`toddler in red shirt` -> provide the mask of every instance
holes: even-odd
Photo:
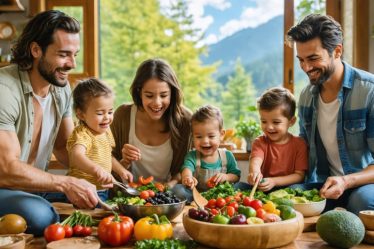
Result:
[[[258,189],[262,191],[268,191],[276,187],[286,186],[303,182],[308,165],[308,157],[307,146],[304,140],[300,137],[292,135],[288,130],[296,121],[295,113],[296,105],[294,97],[287,89],[279,87],[274,87],[264,92],[257,102],[258,106],[263,134],[257,138],[253,143],[250,158],[249,172],[247,180],[249,184],[253,185],[259,180]]]

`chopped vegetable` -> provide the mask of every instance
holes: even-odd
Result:
[[[135,249],[192,249],[197,247],[197,243],[192,240],[188,240],[172,239],[165,240],[152,239],[148,240],[141,240],[136,242],[135,245]]]

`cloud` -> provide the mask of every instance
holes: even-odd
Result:
[[[220,29],[219,40],[231,35],[236,32],[242,29],[250,27],[256,27],[266,22],[272,18],[279,15],[283,14],[284,10],[284,5],[283,1],[275,0],[255,0],[255,7],[251,7],[244,9],[239,18],[240,19],[233,19],[225,23]]]

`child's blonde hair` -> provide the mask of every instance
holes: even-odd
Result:
[[[204,105],[196,110],[194,114],[193,114],[191,118],[191,122],[192,124],[195,122],[201,123],[207,121],[205,120],[210,120],[214,119],[218,121],[219,125],[219,129],[222,130],[223,128],[223,119],[222,114],[219,108],[216,107],[211,105]]]
[[[264,92],[258,99],[257,101],[258,109],[260,110],[271,111],[278,107],[282,107],[283,109],[283,115],[289,119],[289,120],[293,118],[295,116],[296,104],[295,99],[293,95],[288,89],[280,87],[273,87]]]

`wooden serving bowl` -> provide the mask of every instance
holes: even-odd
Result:
[[[225,225],[199,221],[190,218],[186,212],[183,216],[183,224],[186,231],[191,238],[200,243],[214,248],[231,249],[251,248],[251,249],[280,247],[288,244],[295,240],[298,235],[302,233],[304,224],[303,215],[298,212],[295,218],[279,222],[259,224],[247,225]]]
[[[374,210],[364,210],[359,212],[359,217],[363,223],[366,229],[367,230],[374,231]]]

